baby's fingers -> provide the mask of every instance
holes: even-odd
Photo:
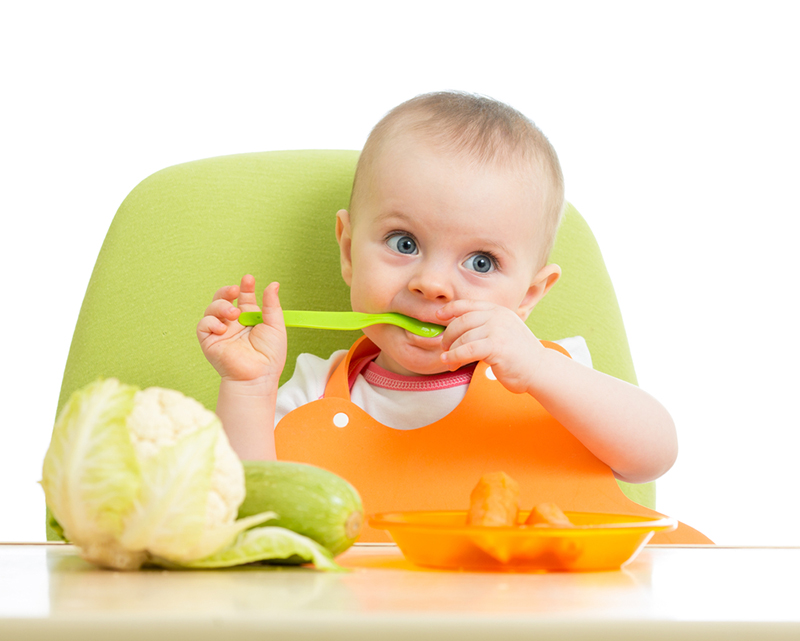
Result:
[[[486,359],[491,352],[491,340],[486,338],[476,340],[461,342],[453,348],[443,352],[441,356],[441,361],[452,371],[466,364]]]
[[[255,278],[249,274],[242,277],[238,302],[238,307],[243,310],[248,311],[258,311],[259,309],[255,293]]]
[[[233,321],[239,318],[240,312],[228,299],[216,299],[205,309],[205,317],[213,316],[222,321]]]
[[[445,321],[462,316],[468,312],[477,311],[488,311],[496,307],[494,304],[484,301],[477,301],[466,299],[459,299],[448,303],[438,310],[437,309],[436,315],[439,320]]]
[[[223,287],[216,291],[213,297],[212,301],[222,300],[226,300],[232,303],[239,295],[239,287],[234,285],[235,286],[227,286]]]
[[[472,311],[456,317],[448,324],[442,336],[442,349],[446,351],[450,349],[454,346],[469,340],[474,340],[475,336],[475,331],[485,326],[491,317],[489,312],[476,312]]]
[[[227,329],[227,325],[220,321],[217,317],[208,315],[210,316],[204,316],[199,322],[197,326],[197,333],[198,337],[201,341],[210,334],[221,335],[225,333]]]
[[[264,323],[274,326],[282,326],[284,321],[278,293],[279,289],[279,283],[273,282],[263,291],[263,297],[262,316]]]

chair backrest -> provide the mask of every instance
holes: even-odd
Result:
[[[334,235],[335,211],[347,207],[358,151],[283,151],[217,157],[169,167],[142,181],[122,203],[109,229],[86,292],[72,342],[62,384],[59,410],[73,391],[99,377],[113,377],[141,387],[159,386],[177,389],[214,409],[219,378],[204,358],[196,339],[195,326],[216,289],[227,284],[237,284],[244,273],[254,273],[258,289],[274,279],[281,283],[281,301],[285,309],[349,310],[349,291],[340,276],[338,248]],[[569,205],[551,259],[563,268],[562,279],[536,308],[527,323],[539,338],[551,340],[581,334],[588,343],[596,369],[635,384],[636,378],[616,297],[597,243],[582,216]],[[289,352],[284,380],[291,375],[298,352],[310,352],[326,357],[334,350],[349,347],[360,333],[289,329]],[[621,487],[638,503],[654,507],[654,484]]]

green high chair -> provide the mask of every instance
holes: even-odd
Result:
[[[264,152],[211,158],[165,168],[139,183],[122,203],[108,231],[85,294],[66,365],[58,406],[59,411],[73,391],[100,377],[113,377],[140,387],[158,386],[176,389],[215,409],[219,377],[203,356],[194,329],[217,288],[237,283],[245,272],[255,275],[258,290],[275,279],[281,283],[281,302],[284,309],[349,310],[349,292],[340,275],[339,253],[334,234],[335,211],[347,208],[358,151],[325,150]],[[556,339],[578,335],[585,337],[596,369],[636,385],[636,377],[617,300],[597,243],[582,216],[570,204],[560,227],[551,260],[563,268],[562,278],[529,317],[528,325],[540,339]],[[361,332],[338,332],[290,328],[287,364],[283,380],[291,376],[298,352],[310,352],[327,358],[334,350],[349,348]],[[655,484],[632,485],[619,482],[622,489],[632,500],[651,508],[655,505]],[[48,539],[58,538],[48,527]]]

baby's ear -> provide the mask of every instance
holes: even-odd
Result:
[[[561,275],[561,267],[555,264],[548,264],[543,267],[534,277],[528,290],[517,311],[518,315],[525,321],[531,312],[539,302],[559,279]]]
[[[350,286],[352,277],[352,261],[351,252],[352,240],[350,220],[350,216],[347,210],[342,209],[337,212],[336,217],[336,229],[335,227],[336,238],[340,248],[340,260],[342,277],[347,285]]]

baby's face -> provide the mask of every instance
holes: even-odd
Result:
[[[342,252],[342,273],[351,290],[352,310],[370,313],[397,312],[431,323],[438,323],[436,311],[452,300],[463,299],[487,301],[509,308],[525,318],[541,296],[530,291],[537,274],[537,257],[541,245],[536,233],[541,214],[531,188],[523,185],[518,172],[502,167],[475,164],[468,159],[440,150],[415,136],[406,135],[387,143],[373,163],[365,187],[352,213],[338,212],[337,233]],[[393,325],[375,325],[363,331],[382,351],[377,363],[389,371],[405,375],[427,375],[446,371],[441,361],[441,338],[422,338]]]

